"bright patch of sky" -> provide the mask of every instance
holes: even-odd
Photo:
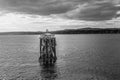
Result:
[[[0,16],[0,32],[4,32],[9,31],[7,32],[14,31],[45,31],[46,29],[53,30],[69,29],[84,28],[86,25],[86,27],[93,26],[99,24],[99,22],[86,21],[78,20],[74,20],[64,19],[57,17],[58,18],[52,17],[47,16],[49,17],[42,16],[32,15],[17,14],[13,13],[10,13]],[[72,27],[69,27],[70,26]]]

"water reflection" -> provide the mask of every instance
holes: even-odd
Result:
[[[41,66],[41,76],[42,80],[55,80],[58,76],[57,66],[55,65],[51,65],[53,66]]]

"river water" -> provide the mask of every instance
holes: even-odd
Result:
[[[39,35],[8,35],[0,36],[0,80],[120,80],[120,34],[80,34],[78,35],[56,35],[57,43],[57,57],[58,59],[55,65],[48,68],[45,68],[39,65],[38,58],[39,60]]]

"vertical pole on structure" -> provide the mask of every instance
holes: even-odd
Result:
[[[53,47],[52,45],[53,50],[54,60],[55,63],[57,57],[56,56],[56,39],[55,38],[51,39],[53,40]]]
[[[47,64],[47,61],[48,49],[47,36],[46,39],[45,44],[46,48],[45,51],[46,49],[45,56],[45,64]]]
[[[43,51],[42,53],[43,46],[42,43],[43,41],[41,37],[40,40],[40,54],[39,61],[42,60],[42,55]]]
[[[41,58],[41,53],[42,43],[42,39],[40,37],[40,56]]]

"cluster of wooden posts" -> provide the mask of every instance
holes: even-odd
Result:
[[[45,65],[52,65],[56,62],[57,58],[56,53],[56,38],[54,36],[48,35],[44,35],[40,37],[40,59],[39,57],[40,64]]]

